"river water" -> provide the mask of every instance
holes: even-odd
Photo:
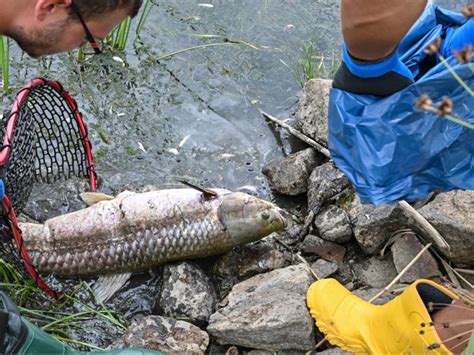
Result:
[[[131,40],[124,52],[107,51],[104,55],[94,57],[82,64],[78,64],[75,53],[54,56],[36,61],[13,49],[12,84],[18,88],[36,76],[44,76],[61,82],[77,101],[87,123],[95,154],[96,169],[103,182],[99,189],[113,195],[126,189],[161,188],[177,186],[177,178],[189,180],[199,185],[241,190],[265,197],[270,194],[260,168],[270,161],[284,156],[288,149],[277,132],[261,118],[259,108],[285,119],[293,113],[301,87],[294,72],[303,60],[303,49],[313,44],[318,60],[323,59],[326,69],[323,74],[330,71],[331,63],[338,61],[341,38],[339,28],[339,0],[224,0],[204,2],[185,0],[156,0],[139,40],[132,31]],[[38,220],[82,207],[75,196],[84,187],[68,184],[41,185],[36,188],[27,208],[27,213]],[[187,48],[210,45],[214,46],[186,51],[161,60],[164,55]],[[251,43],[255,48],[226,42],[223,36]],[[457,9],[467,1],[442,0],[443,4]],[[3,107],[10,107],[13,97],[3,96]]]
[[[288,153],[288,147],[281,134],[263,120],[258,108],[285,119],[294,113],[301,87],[294,72],[303,59],[303,49],[314,43],[317,57],[323,60],[328,72],[333,60],[338,61],[341,39],[339,25],[339,0],[222,0],[206,1],[176,0],[156,0],[139,40],[133,33],[125,52],[110,51],[79,64],[76,53],[64,54],[37,60],[30,59],[16,48],[12,48],[11,82],[17,89],[34,77],[43,76],[59,81],[73,95],[85,117],[95,154],[96,169],[101,179],[101,191],[115,195],[125,189],[145,189],[178,186],[177,179],[187,179],[199,185],[246,191],[266,198],[270,193],[260,170],[265,164]],[[36,186],[26,209],[26,214],[41,221],[54,215],[85,207],[76,197],[84,185],[74,182]],[[149,309],[150,296],[143,296],[148,302],[129,304],[126,294],[119,297],[132,309]],[[439,4],[457,9],[470,1],[439,0]],[[13,94],[3,96],[3,108],[8,108],[13,103]],[[161,60],[164,55],[195,46],[202,46]],[[224,36],[244,41],[253,46],[229,43]],[[87,340],[98,345],[106,345],[99,335]]]

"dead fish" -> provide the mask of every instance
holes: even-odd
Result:
[[[89,203],[100,201],[85,209],[53,218],[42,224],[21,223],[20,227],[23,233],[23,237],[33,263],[40,272],[53,273],[58,275],[71,276],[84,275],[95,276],[134,272],[144,270],[173,261],[206,257],[226,252],[235,246],[258,240],[274,232],[284,229],[286,224],[285,212],[271,203],[240,192],[233,192],[221,189],[203,189],[187,188],[154,191],[145,193],[124,192],[112,199],[106,195],[88,194]]]

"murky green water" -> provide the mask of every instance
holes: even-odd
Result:
[[[278,134],[260,116],[258,107],[284,119],[294,112],[301,88],[294,76],[295,67],[302,57],[301,48],[314,42],[321,56],[329,60],[338,57],[341,38],[339,31],[339,0],[224,0],[203,2],[187,0],[157,0],[139,41],[131,42],[125,52],[107,53],[79,65],[74,54],[64,54],[36,61],[21,54],[17,49],[13,49],[12,82],[18,88],[36,76],[45,76],[59,81],[71,92],[85,116],[96,157],[96,169],[103,182],[101,191],[114,194],[126,189],[176,186],[176,178],[185,178],[206,186],[239,189],[265,196],[269,194],[261,170],[263,165],[285,153]],[[42,220],[53,215],[84,207],[76,197],[84,186],[74,183],[37,186],[27,208],[27,214]],[[228,36],[248,42],[259,48],[232,44],[219,38],[206,39],[198,35]],[[161,56],[181,49],[212,44],[216,46],[184,52],[160,61]],[[439,0],[442,5],[458,8],[470,1]],[[13,102],[12,95],[3,97],[3,108],[8,108]],[[97,345],[106,345],[97,338]]]

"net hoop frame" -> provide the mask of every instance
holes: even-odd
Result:
[[[0,153],[0,166],[4,166],[8,160],[12,149],[11,142],[13,142],[16,124],[20,114],[20,109],[26,101],[28,96],[34,88],[45,85],[49,86],[58,92],[65,100],[72,111],[79,128],[83,143],[87,161],[89,173],[90,186],[92,191],[96,191],[97,187],[97,174],[96,174],[93,162],[92,145],[88,137],[88,132],[83,119],[83,116],[78,107],[77,103],[63,87],[59,82],[40,77],[34,79],[18,92],[13,105],[3,141],[3,148]]]

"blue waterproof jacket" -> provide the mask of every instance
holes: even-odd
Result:
[[[412,73],[415,80],[414,84],[388,97],[381,97],[355,94],[332,88],[329,111],[329,147],[335,163],[348,177],[363,201],[376,204],[388,203],[399,200],[416,200],[424,197],[434,190],[448,191],[454,189],[474,189],[474,131],[440,117],[434,114],[421,111],[415,108],[415,103],[423,93],[429,95],[435,103],[442,100],[445,95],[453,100],[455,115],[474,124],[474,98],[456,80],[443,63],[439,63],[419,78],[419,64],[426,56],[423,49],[440,37],[449,37],[451,30],[469,21],[460,14],[444,10],[436,6],[430,6],[403,40],[398,49],[400,57]],[[449,54],[448,62],[470,88],[474,88],[474,63],[464,64],[457,63],[454,56]]]

